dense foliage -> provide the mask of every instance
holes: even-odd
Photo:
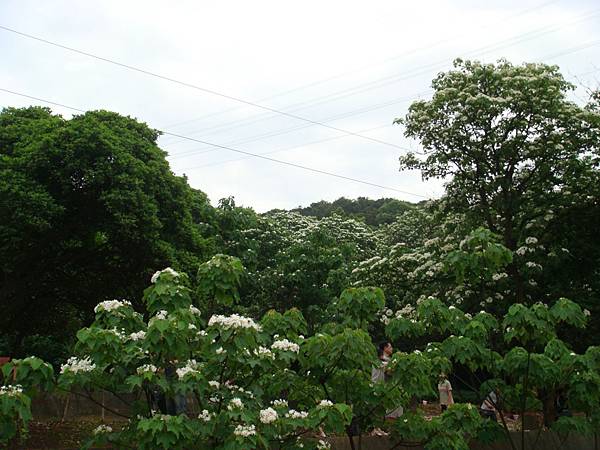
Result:
[[[3,369],[7,384],[0,393],[0,424],[6,437],[26,431],[31,398],[39,388],[136,394],[124,430],[99,429],[93,443],[135,441],[142,448],[228,448],[326,446],[298,439],[322,429],[353,436],[384,426],[385,413],[402,404],[406,414],[391,427],[393,444],[422,442],[428,449],[467,448],[470,439],[490,440],[503,433],[510,438],[504,413],[519,414],[523,431],[526,411],[540,411],[548,428],[590,433],[600,425],[600,370],[597,345],[600,328],[600,243],[595,235],[600,225],[600,112],[597,93],[585,107],[567,100],[570,88],[556,67],[538,64],[460,62],[433,81],[434,97],[413,103],[406,117],[397,120],[407,137],[419,139],[424,152],[401,156],[400,169],[419,169],[424,178],[445,178],[447,189],[442,199],[413,205],[391,199],[340,199],[293,210],[258,214],[227,197],[212,208],[205,195],[171,173],[163,153],[156,145],[157,132],[130,118],[99,110],[66,120],[43,108],[5,109],[0,114],[0,187],[1,327],[0,352],[41,356],[17,359]],[[429,421],[415,406],[418,399],[435,399],[437,379],[443,371],[478,403],[492,391],[497,394],[501,425],[482,420],[471,403],[461,402]],[[390,359],[387,383],[373,383],[371,370],[378,365],[375,342],[386,339],[399,349]],[[582,416],[559,417],[555,407],[558,397]],[[189,399],[187,417],[172,409],[185,397]],[[151,273],[167,265],[175,268],[156,273],[146,289]]]
[[[0,326],[4,333],[14,333],[18,343],[28,334],[72,336],[79,326],[89,320],[88,310],[99,301],[117,296],[134,298],[140,291],[153,267],[171,264],[191,270],[213,252],[213,240],[206,223],[214,222],[214,212],[203,192],[191,189],[184,178],[173,176],[163,153],[156,145],[157,132],[130,118],[104,111],[91,112],[66,120],[44,108],[7,109],[0,112],[0,284]]]
[[[297,212],[303,215],[319,218],[329,217],[335,214],[360,220],[371,226],[377,226],[392,223],[405,212],[413,208],[413,204],[395,199],[391,198],[383,198],[374,200],[363,197],[359,197],[355,200],[342,197],[332,202],[322,201],[313,203],[307,207],[299,207],[292,210],[292,212]]]

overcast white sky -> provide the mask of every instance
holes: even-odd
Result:
[[[392,121],[405,113],[411,100],[430,97],[430,81],[438,72],[450,69],[453,58],[462,57],[492,62],[503,56],[515,63],[540,61],[559,65],[565,76],[578,84],[595,87],[600,79],[600,4],[595,0],[443,1],[242,1],[54,1],[2,0],[0,4],[0,25],[231,96],[247,100],[402,147],[417,148],[418,143],[405,140],[401,126],[392,126]],[[323,170],[434,198],[443,192],[442,182],[422,182],[418,173],[399,172],[397,159],[403,150],[263,110],[126,69],[0,30],[0,87],[83,109],[107,109],[138,118],[152,127]],[[192,186],[206,192],[215,204],[219,198],[234,195],[238,203],[260,211],[292,207],[340,197],[393,197],[417,202],[420,197],[363,185],[166,136],[158,142],[168,153],[173,172],[187,175]],[[0,107],[42,104],[0,91]],[[573,98],[578,101],[585,99],[585,88],[578,89]],[[52,109],[68,117],[72,112],[59,106]]]

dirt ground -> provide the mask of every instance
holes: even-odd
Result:
[[[58,420],[40,421],[31,421],[29,425],[29,434],[27,438],[8,447],[9,450],[64,450],[79,449],[84,442],[88,439],[91,434],[92,430],[102,423],[110,425],[115,429],[119,427],[119,420],[110,420],[102,422],[99,416],[90,416],[62,422]],[[428,404],[419,406],[428,418],[440,414],[439,404]],[[520,421],[509,414],[505,414],[505,418],[508,428],[512,431],[520,430]]]
[[[33,420],[29,424],[29,434],[26,439],[14,443],[7,448],[11,450],[55,450],[80,449],[83,443],[88,439],[91,434],[92,430],[102,423],[98,418],[90,417],[92,418],[81,418],[77,420],[67,421],[44,421],[42,422]],[[118,421],[117,423],[103,422],[110,425],[114,428],[119,426]]]

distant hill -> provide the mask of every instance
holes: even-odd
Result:
[[[383,198],[374,200],[364,197],[359,197],[355,200],[342,197],[332,202],[322,201],[314,203],[307,207],[300,207],[290,210],[307,216],[311,216],[319,218],[330,216],[335,213],[340,215],[354,218],[363,221],[367,224],[375,227],[384,224],[392,222],[406,211],[415,207],[415,204],[391,198]]]

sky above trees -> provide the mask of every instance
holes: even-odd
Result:
[[[584,104],[587,88],[599,87],[600,67],[594,63],[600,55],[600,11],[594,1],[542,1],[498,2],[386,2],[375,4],[352,2],[255,3],[226,1],[214,3],[178,2],[176,7],[159,2],[102,2],[93,4],[70,1],[44,3],[29,1],[5,2],[0,5],[0,25],[191,84],[338,128],[334,130],[143,74],[0,30],[0,49],[4,58],[0,71],[0,87],[82,109],[108,109],[143,120],[152,127],[201,140],[406,191],[420,196],[373,187],[255,158],[172,136],[162,136],[158,144],[169,153],[169,161],[175,174],[187,174],[191,185],[206,192],[214,204],[220,197],[235,196],[238,203],[263,211],[275,208],[288,208],[340,197],[392,197],[412,201],[442,195],[442,181],[421,182],[419,172],[398,172],[398,158],[408,149],[419,150],[418,142],[404,138],[401,125],[391,125],[395,118],[404,116],[411,101],[431,98],[430,82],[438,72],[451,69],[453,58],[462,57],[491,62],[503,56],[516,64],[524,61],[557,64],[566,78],[579,86],[571,100]],[[0,91],[0,107],[43,103]],[[340,129],[363,135],[389,145],[342,133]],[[69,117],[74,111],[54,106],[54,110]]]

